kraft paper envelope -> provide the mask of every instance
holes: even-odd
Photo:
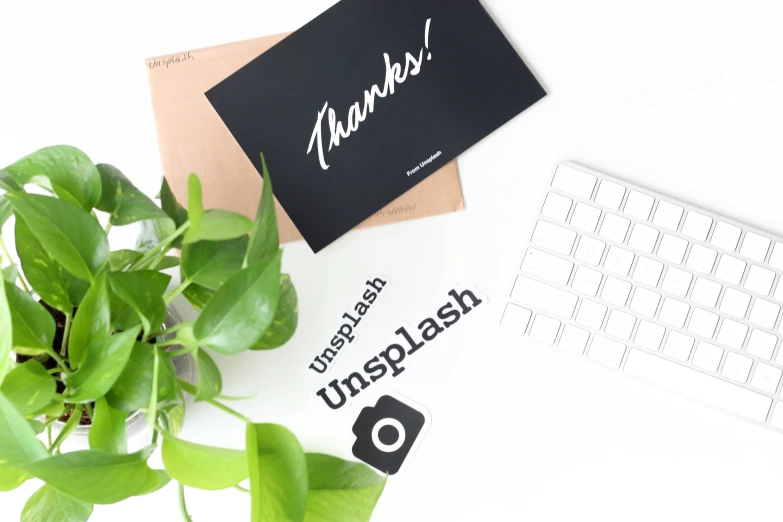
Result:
[[[164,174],[179,202],[187,202],[187,179],[190,173],[198,173],[203,186],[205,208],[223,208],[254,218],[263,185],[262,179],[206,98],[204,93],[285,38],[288,34],[282,34],[148,59],[147,64],[153,108]],[[464,205],[457,164],[454,160],[356,227],[368,227],[463,210]],[[301,239],[301,235],[280,205],[276,203],[281,242],[288,242]]]

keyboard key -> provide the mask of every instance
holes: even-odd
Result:
[[[688,360],[690,356],[695,340],[691,337],[676,331],[671,331],[668,336],[662,353],[684,362]]]
[[[535,317],[529,334],[532,339],[551,345],[555,343],[555,342],[560,325],[560,321],[542,314],[537,314]]]
[[[602,274],[599,272],[583,266],[578,266],[571,285],[573,289],[591,296],[596,296],[602,279]]]
[[[659,316],[659,320],[664,323],[681,329],[684,326],[690,307],[687,303],[682,302],[672,298],[666,297],[664,300]]]
[[[572,205],[572,200],[555,192],[548,193],[543,207],[541,213],[544,216],[559,222],[565,223],[566,221]]]
[[[577,236],[576,232],[542,220],[539,220],[535,228],[532,238],[532,243],[536,245],[564,255],[569,255]]]
[[[668,267],[662,286],[662,290],[683,298],[687,295],[693,276],[689,272],[673,267]]]
[[[662,263],[645,257],[640,257],[638,260],[633,273],[633,279],[643,284],[654,287],[658,285],[664,266]]]
[[[626,341],[630,340],[636,321],[635,317],[629,314],[616,310],[612,310],[610,314],[604,331],[608,334]]]
[[[604,287],[601,293],[601,299],[617,307],[623,307],[626,305],[632,286],[631,284],[611,276],[608,276],[606,280]]]
[[[608,239],[617,243],[623,243],[630,226],[630,220],[610,213],[606,213],[599,232],[599,236]]]
[[[720,311],[738,318],[744,318],[751,298],[749,294],[731,288],[727,288],[720,306]]]
[[[711,240],[711,244],[717,247],[730,252],[734,252],[738,244],[741,233],[741,229],[740,228],[721,221],[718,221],[713,232]]]
[[[774,427],[779,429],[783,429],[783,406],[780,402],[776,402],[775,407],[770,419],[770,425]]]
[[[705,374],[641,350],[631,348],[623,369],[628,373],[662,386],[669,388],[676,392],[683,393],[716,406],[757,421],[764,422],[772,404],[772,399],[742,387]]]
[[[552,184],[555,189],[562,191],[583,199],[590,199],[597,180],[595,176],[565,165],[558,165]]]
[[[739,285],[747,265],[746,261],[727,255],[722,255],[715,273],[715,277],[720,280],[735,285]]]
[[[683,208],[679,206],[666,201],[659,201],[653,220],[653,223],[659,226],[673,231],[678,229],[684,210]]]
[[[600,330],[608,308],[604,305],[587,299],[583,299],[576,316],[575,321],[580,324],[596,330]]]
[[[705,274],[711,274],[717,255],[717,251],[698,244],[693,244],[686,265],[689,268],[695,271]]]
[[[783,302],[783,276],[778,282],[775,292],[773,296],[775,300]]]
[[[614,368],[619,368],[627,346],[623,344],[600,335],[596,335],[593,339],[588,354],[588,358],[605,365]]]
[[[781,377],[783,373],[781,369],[762,363],[758,363],[751,381],[751,386],[768,393],[775,393],[780,382]]]
[[[521,268],[523,272],[526,272],[540,278],[557,284],[563,286],[567,284],[574,266],[572,262],[533,248],[529,248],[526,254]]]
[[[700,341],[697,346],[695,354],[692,363],[696,367],[704,369],[711,372],[717,372],[723,353],[723,349],[709,343],[702,341]]]
[[[718,283],[698,276],[694,285],[691,297],[691,299],[697,303],[710,308],[714,308],[716,306],[722,286]]]
[[[777,321],[777,318],[780,312],[780,306],[769,301],[757,298],[754,302],[748,319],[751,323],[763,328],[772,329]]]
[[[706,241],[713,221],[710,217],[694,211],[689,211],[686,216],[682,231],[683,235],[690,237],[699,241]]]
[[[662,295],[642,287],[637,287],[630,304],[630,309],[634,312],[649,317],[654,317],[656,311]]]
[[[740,355],[734,352],[729,352],[726,358],[722,372],[723,375],[731,379],[741,383],[745,383],[749,376],[753,361],[751,358]]]
[[[576,206],[570,221],[571,225],[581,230],[591,233],[595,232],[598,222],[600,218],[601,212],[598,208],[579,202]]]
[[[769,265],[779,270],[783,270],[783,244],[777,241],[774,245],[769,261]]]
[[[634,225],[628,242],[628,246],[648,254],[653,254],[659,234],[658,230],[639,223]]]
[[[581,236],[574,255],[576,259],[594,266],[599,266],[601,261],[606,244],[599,240],[586,236]]]
[[[755,261],[762,262],[764,261],[771,242],[769,238],[760,235],[753,232],[747,232],[744,239],[740,250],[740,254]]]
[[[777,337],[774,335],[755,328],[751,333],[746,349],[747,352],[760,358],[767,360],[771,360],[777,341]]]
[[[589,332],[587,331],[572,325],[566,325],[563,330],[558,346],[572,353],[579,355],[583,355],[589,338]]]
[[[604,262],[604,268],[608,271],[625,277],[629,274],[631,266],[633,262],[634,256],[632,252],[615,246],[611,246]]]
[[[501,323],[502,327],[519,334],[523,334],[526,332],[532,313],[531,311],[516,305],[509,303],[506,307]]]
[[[619,210],[626,190],[622,185],[606,180],[602,180],[595,198],[595,202],[598,204],[613,210]]]
[[[691,316],[688,326],[688,331],[704,338],[711,339],[715,332],[719,318],[718,315],[699,308],[695,308]]]
[[[659,245],[657,256],[674,264],[681,264],[683,260],[688,244],[687,240],[668,234],[664,234]]]
[[[744,286],[745,288],[749,290],[765,296],[768,296],[772,288],[775,277],[775,272],[757,265],[752,265],[749,270]]]
[[[660,349],[661,342],[665,333],[665,328],[657,324],[642,320],[640,323],[635,336],[634,341],[639,346],[656,351]]]
[[[728,347],[738,350],[742,349],[748,330],[748,326],[728,318],[725,318],[722,323],[717,338],[718,342]]]
[[[575,309],[578,298],[574,294],[524,276],[518,276],[511,294],[512,298],[521,303],[526,303],[545,312],[560,316],[566,318],[571,318]]]
[[[630,190],[623,212],[639,220],[644,221],[648,220],[655,200],[652,196],[647,195],[635,190]]]

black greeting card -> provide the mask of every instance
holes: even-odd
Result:
[[[207,92],[207,98],[251,161],[261,171],[260,153],[264,152],[277,198],[314,251],[319,251],[546,95],[544,90],[478,0],[343,0]]]

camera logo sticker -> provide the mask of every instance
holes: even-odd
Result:
[[[389,395],[383,395],[377,401],[375,406],[363,408],[353,426],[352,430],[356,438],[352,450],[353,456],[378,470],[393,476],[406,467],[430,423],[429,415],[425,410],[415,407]]]

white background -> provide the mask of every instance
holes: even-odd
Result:
[[[432,426],[404,477],[392,477],[373,517],[374,522],[481,520],[778,520],[783,492],[783,437],[777,433],[684,400],[620,374],[500,330],[497,325],[521,257],[523,240],[555,161],[571,159],[773,231],[782,232],[780,151],[783,146],[783,9],[778,1],[663,0],[653,3],[622,0],[484,0],[486,5],[551,95],[460,158],[467,210],[462,213],[352,233],[315,257],[302,242],[286,247],[283,268],[292,275],[300,297],[300,326],[292,342],[282,350],[218,359],[229,394],[258,396],[235,406],[255,420],[289,425],[306,449],[350,457],[351,423],[369,397],[361,396],[352,409],[335,414],[311,398],[324,381],[305,372],[307,361],[329,339],[340,315],[359,298],[365,277],[382,273],[392,282],[360,327],[361,338],[343,354],[335,370],[342,374],[387,346],[399,323],[416,323],[438,308],[451,284],[476,285],[491,301],[412,357],[413,368],[392,381],[387,377],[372,388],[394,388],[432,411]],[[0,10],[0,165],[5,165],[41,146],[65,142],[83,148],[95,161],[114,163],[151,196],[157,192],[161,172],[143,59],[147,57],[296,29],[333,4],[327,0],[225,1],[205,3],[183,2],[4,2]],[[176,489],[171,486],[153,496],[95,509],[94,521],[178,520]],[[232,418],[202,405],[191,406],[183,437],[199,442],[242,447],[242,426]],[[240,492],[188,493],[194,521],[248,520],[249,499]],[[1,519],[14,521],[35,484],[29,483],[16,492],[0,495]],[[114,230],[111,241],[116,248],[133,243],[132,230]]]

